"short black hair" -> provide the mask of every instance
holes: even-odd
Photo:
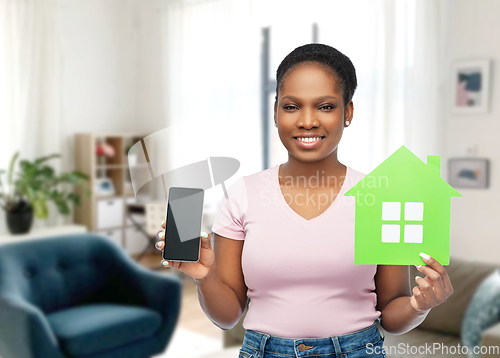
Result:
[[[345,55],[336,49],[326,44],[310,43],[296,48],[283,59],[276,72],[276,95],[275,100],[277,100],[279,89],[283,89],[283,81],[287,73],[292,69],[305,62],[313,62],[317,63],[326,69],[331,71],[338,80],[337,84],[339,89],[343,94],[344,106],[346,106],[352,98],[357,86],[357,81],[355,68],[350,59]]]

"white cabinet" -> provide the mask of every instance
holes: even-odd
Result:
[[[99,199],[97,202],[97,209],[96,213],[97,217],[97,230],[101,230],[109,228],[119,227],[123,227],[124,215],[124,203],[123,198],[115,198],[111,199]]]
[[[126,249],[129,254],[138,254],[142,252],[149,244],[153,250],[154,244],[150,243],[150,242],[140,229],[134,226],[125,228],[125,245]],[[158,259],[161,260],[161,258]]]

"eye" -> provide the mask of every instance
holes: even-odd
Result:
[[[298,108],[292,105],[285,105],[282,107],[286,110],[292,110]]]
[[[330,105],[325,105],[319,108],[329,110],[336,108],[334,106]]]

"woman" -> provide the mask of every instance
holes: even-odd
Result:
[[[353,120],[353,97],[357,84],[355,69],[349,58],[330,46],[322,44],[307,44],[292,51],[278,67],[274,120],[279,136],[289,155],[287,162],[237,180],[228,190],[228,198],[221,201],[213,226],[215,253],[211,246],[210,235],[203,232],[200,259],[197,263],[163,261],[163,265],[174,267],[195,279],[201,306],[208,317],[221,329],[230,329],[238,322],[250,300],[243,326],[246,330],[239,357],[283,358],[288,357],[384,357],[384,336],[377,327],[377,322],[391,334],[402,334],[419,325],[431,309],[445,301],[454,291],[444,267],[431,257],[421,254],[426,266],[417,267],[426,277],[416,277],[417,285],[410,294],[409,267],[405,265],[354,265],[354,198],[342,195],[365,175],[337,161],[337,149],[344,130]],[[164,231],[159,230],[157,249],[163,249]]]

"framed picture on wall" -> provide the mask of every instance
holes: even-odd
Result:
[[[452,113],[486,113],[489,111],[490,85],[490,59],[483,60],[461,61],[455,62],[452,66]]]
[[[488,159],[480,158],[451,158],[448,163],[449,167],[448,169],[449,177],[449,184],[455,188],[487,188],[489,180],[489,163]]]

